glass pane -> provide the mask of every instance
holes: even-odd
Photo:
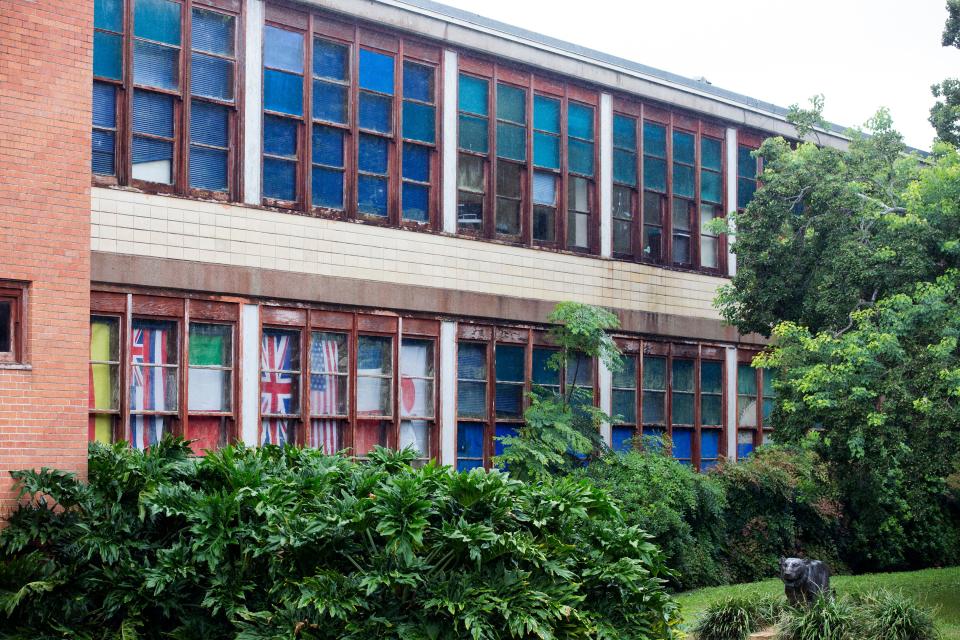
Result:
[[[218,150],[191,145],[189,159],[189,183],[192,188],[214,191],[226,191],[228,187],[227,165],[228,161],[228,154],[226,150]]]
[[[131,445],[138,450],[144,450],[159,443],[165,433],[169,431],[169,418],[165,416],[139,415],[130,415]]]
[[[644,181],[644,187],[653,191],[666,192],[666,161],[645,156],[643,161]]]
[[[403,137],[431,143],[435,141],[435,107],[407,101],[403,104]]]
[[[680,131],[674,131],[673,136],[673,146],[674,162],[692,165],[695,163],[695,149],[694,145],[695,137],[693,134],[687,133]]]
[[[432,67],[414,63],[410,61],[404,61],[403,66],[403,98],[432,103],[434,100],[434,71]]]
[[[312,139],[312,159],[314,163],[334,167],[344,167],[344,135],[343,130],[324,126],[314,125]]]
[[[310,409],[311,415],[347,415],[348,388],[348,378],[344,375],[310,375]]]
[[[310,365],[312,373],[336,373],[347,374],[349,365],[349,354],[347,344],[347,338],[346,334],[313,331],[311,335],[311,355]]]
[[[505,162],[500,162],[497,166],[497,195],[518,200],[521,196],[521,165]]]
[[[534,165],[541,167],[555,169],[560,169],[560,138],[556,136],[537,132],[535,132],[533,137],[534,151]]]
[[[223,370],[192,368],[188,372],[188,410],[193,411],[230,411],[232,394],[232,376],[230,371]]]
[[[721,362],[704,360],[701,363],[701,393],[722,393],[722,376],[723,366]]]
[[[173,45],[179,45],[181,40],[180,17],[181,7],[180,3],[164,0],[135,0],[134,9],[134,36]]]
[[[97,31],[94,31],[93,41],[94,51],[93,55],[94,59],[93,72],[94,76],[118,80],[122,79],[122,36]]]
[[[753,441],[754,435],[753,431],[738,431],[737,438],[737,459],[743,459],[748,457],[753,450]]]
[[[347,120],[347,87],[328,82],[313,80],[313,119],[346,124]]]
[[[189,364],[193,366],[207,366],[230,367],[232,363],[232,327],[228,325],[197,323],[191,323],[189,330]]]
[[[392,375],[393,341],[391,337],[367,336],[359,336],[358,341],[358,375]]]
[[[682,460],[690,460],[692,457],[693,429],[679,429],[675,428],[672,432],[672,452],[674,458]]]
[[[738,176],[753,179],[757,176],[757,159],[752,155],[753,149],[743,146],[738,146],[738,169],[737,167]]]
[[[300,331],[265,328],[262,335],[261,350],[261,370],[265,371],[282,370],[300,370]]]
[[[488,122],[486,119],[463,115],[459,115],[459,144],[460,148],[484,154],[488,152]]]
[[[458,197],[457,218],[458,229],[461,231],[468,231],[475,232],[480,230],[482,226],[483,212],[483,196],[478,194],[473,194],[464,192],[460,192]]]
[[[534,128],[539,130],[556,134],[560,134],[560,100],[549,98],[535,94],[534,101]]]
[[[535,348],[532,355],[532,380],[534,384],[545,385],[559,385],[560,381],[560,376],[559,371],[550,368],[548,364],[551,358],[557,351],[553,349]]]
[[[632,440],[634,436],[634,432],[632,427],[622,427],[614,426],[612,430],[612,448],[615,452],[622,453],[629,452],[632,448]]]
[[[263,158],[263,193],[265,197],[281,200],[292,201],[296,200],[296,162],[267,158]]]
[[[139,85],[144,85],[173,90],[179,88],[179,49],[137,40],[134,44],[134,82]]]
[[[408,338],[403,338],[401,348],[401,372],[402,376],[425,377],[434,377],[434,341]]]
[[[505,84],[497,84],[497,119],[522,124],[526,124],[526,92],[524,89]]]
[[[643,402],[642,409],[643,424],[648,425],[660,425],[665,424],[665,402],[666,396],[665,392],[657,391],[643,391],[642,402]]]
[[[264,86],[263,90],[265,110],[299,116],[303,115],[303,80],[302,76],[280,71],[264,69]]]
[[[663,225],[662,214],[662,207],[663,197],[658,194],[644,192],[644,222],[650,224],[658,226]]]
[[[261,414],[295,415],[300,413],[300,375],[296,374],[275,371],[273,372],[263,372],[261,379]]]
[[[93,317],[90,323],[91,332],[90,353],[90,360],[103,361],[119,361],[119,320],[115,318]],[[4,330],[0,351],[10,351],[10,324],[12,309],[12,303],[8,301],[0,303],[0,330]]]
[[[673,168],[673,190],[675,195],[693,198],[695,193],[695,186],[694,171],[693,167],[674,163]]]
[[[464,190],[483,193],[484,189],[484,163],[483,159],[465,154],[459,155],[458,170],[458,188]]]
[[[402,203],[403,219],[419,222],[429,222],[429,187],[415,184],[404,183],[402,189]]]
[[[706,137],[701,137],[701,164],[703,168],[709,169],[713,169],[719,172],[722,166],[722,142],[718,140]]]
[[[647,259],[659,262],[662,257],[662,233],[661,229],[649,226],[645,226],[643,230],[643,251],[644,255]]]
[[[173,144],[168,142],[134,136],[132,143],[132,177],[137,180],[142,180],[156,183],[167,184],[172,183]]]
[[[694,424],[694,395],[691,393],[682,393],[674,392],[672,399],[672,424],[689,425]]]
[[[737,383],[738,393],[742,395],[746,395],[757,396],[757,370],[748,364],[742,363],[738,365],[737,374]]]
[[[623,368],[619,371],[612,373],[612,386],[615,388],[621,388],[634,389],[636,386],[636,371],[637,361],[636,356],[627,355],[623,357]]]
[[[265,67],[287,70],[296,73],[303,73],[304,67],[304,39],[302,34],[267,25],[264,28],[263,63]]]
[[[321,39],[315,37],[313,55],[313,76],[343,81],[347,80],[349,72],[349,50],[347,46]]]
[[[594,136],[594,111],[591,107],[570,102],[568,105],[568,135],[574,137],[589,140],[593,140]]]
[[[672,218],[674,231],[680,231],[689,232],[691,228],[690,215],[690,210],[693,203],[690,201],[674,197],[673,204]]]
[[[486,382],[475,382],[460,380],[457,385],[458,393],[457,405],[458,411],[458,415],[472,417],[485,418],[487,414],[486,407]]]
[[[384,178],[376,178],[362,175],[358,177],[358,209],[361,213],[383,217],[388,216],[388,181]]]
[[[173,115],[173,100],[172,96],[151,92],[138,90],[134,92],[133,111],[133,132],[165,137],[173,137],[174,132]]]
[[[635,151],[637,146],[636,126],[637,122],[635,118],[615,114],[613,122],[613,141],[614,147]]]
[[[772,397],[776,394],[773,385],[776,375],[775,371],[768,369],[763,369],[762,374],[763,379],[762,394],[765,397]]]
[[[557,179],[554,174],[539,172],[534,172],[533,181],[533,203],[551,206],[556,206],[557,202],[557,188],[556,190]]]
[[[131,371],[130,400],[131,411],[154,411],[173,412],[178,410],[178,371],[176,367],[140,366],[132,366]]]
[[[552,208],[536,205],[535,204],[533,212],[533,236],[535,240],[547,242],[554,242],[556,239],[556,210]]]
[[[414,180],[421,182],[430,182],[430,149],[424,146],[409,144],[403,144],[403,176],[405,179]]]
[[[501,198],[497,198],[496,207],[496,221],[495,219],[496,233],[504,235],[512,235],[517,236],[520,232],[520,201]]]
[[[709,171],[701,171],[701,198],[705,200],[716,203],[722,202],[722,179],[720,173]]]
[[[261,423],[261,445],[271,445],[282,446],[291,442],[291,439],[294,438],[295,424],[294,420],[288,420],[272,418],[264,418]]]
[[[645,122],[643,128],[643,135],[644,155],[655,156],[659,158],[666,158],[666,127],[662,125]]]
[[[191,105],[190,128],[190,142],[211,146],[226,148],[229,143],[229,112],[228,107],[200,101],[192,101]]]
[[[740,395],[737,400],[738,408],[738,416],[737,425],[743,427],[757,427],[757,401],[755,396],[750,396]]]
[[[524,382],[524,370],[525,348],[521,346],[498,344],[495,349],[495,368],[497,381]]]
[[[294,120],[268,115],[263,117],[264,154],[289,157],[296,157],[297,151],[297,139],[298,123]]]
[[[92,110],[93,114],[92,121],[93,125],[108,128],[115,128],[116,124],[115,93],[115,89],[113,85],[101,82],[93,82]]]
[[[526,130],[524,126],[498,122],[497,125],[497,157],[520,161],[526,161]]]
[[[399,449],[402,450],[409,448],[416,452],[418,458],[430,458],[430,453],[429,422],[424,420],[407,420],[401,422],[400,428]]]
[[[701,396],[701,425],[718,426],[722,424],[722,397],[718,394],[705,394]]]
[[[694,389],[694,360],[674,358],[672,365],[672,387],[675,392],[680,391],[687,391],[692,392]]]
[[[643,388],[654,390],[666,390],[666,358],[654,356],[645,356],[643,362]]]
[[[496,416],[500,418],[510,418],[522,416],[523,411],[523,384],[514,384],[498,383],[495,387],[495,406]]]
[[[374,447],[378,446],[382,447],[386,445],[386,436],[388,423],[378,420],[358,420],[356,425],[355,434],[354,451],[356,455],[363,457],[372,451]]]
[[[360,128],[387,133],[392,132],[392,98],[379,95],[363,92],[359,93],[359,114],[358,119]]]
[[[567,243],[569,247],[584,248],[589,248],[589,214],[584,214],[571,211],[568,212],[567,227]]]
[[[234,56],[234,31],[235,17],[198,8],[193,8],[192,13],[191,36],[191,48],[196,50],[219,54],[225,56]]]
[[[512,437],[516,436],[520,425],[510,424],[496,424],[495,437],[497,438]],[[494,440],[494,455],[498,456],[503,454],[507,448],[500,440]]]
[[[565,379],[567,384],[583,387],[592,388],[593,384],[593,362],[591,358],[582,354],[578,354],[573,356],[567,364],[565,374]]]
[[[568,181],[568,202],[567,204],[569,209],[581,212],[590,212],[589,197],[589,183],[586,179],[578,177],[570,177]]]
[[[433,380],[410,378],[402,378],[401,383],[401,415],[407,417],[434,417],[434,384]]]
[[[104,29],[117,32],[123,32],[123,0],[97,0],[94,4],[94,27],[100,29]]]
[[[715,429],[706,429],[701,431],[701,459],[715,459],[719,457],[720,441],[720,431]]]
[[[719,267],[718,248],[718,239],[714,237],[701,236],[701,265],[702,267],[715,269]]]
[[[486,345],[481,343],[470,343],[462,342],[458,344],[458,379],[486,380]]]
[[[592,176],[594,171],[594,145],[591,143],[587,143],[571,138],[568,142],[568,154],[569,170],[574,172]]]
[[[614,149],[613,156],[613,177],[614,181],[632,186],[637,186],[637,157],[635,153]]]
[[[358,364],[357,386],[357,412],[358,416],[369,415],[384,415],[388,416],[392,414],[392,387],[391,378],[375,377],[367,376],[366,372],[380,373],[380,368],[373,368],[367,369],[362,367],[362,356]]]
[[[388,159],[389,143],[387,139],[375,136],[362,134],[360,137],[359,148],[359,170],[364,172],[380,174],[386,174],[388,169]]]
[[[488,81],[461,74],[459,77],[459,110],[465,112],[484,116],[488,115]]]
[[[458,457],[481,459],[481,465],[483,456],[484,444],[484,425],[479,423],[468,423],[460,422],[457,426],[457,453]],[[458,471],[461,465],[458,461]]]
[[[306,445],[315,448],[320,449],[326,454],[333,454],[343,449],[343,439],[342,435],[343,425],[343,421],[332,419],[312,419],[310,425],[310,434],[309,432]]]
[[[738,181],[738,208],[743,209],[747,207],[752,200],[755,194],[757,186],[755,180],[751,179],[740,178]]]
[[[636,392],[626,390],[614,389],[612,393],[612,411],[614,416],[620,416],[618,422],[633,424],[636,422]]]

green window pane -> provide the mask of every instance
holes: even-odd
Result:
[[[717,426],[722,424],[722,396],[718,395],[701,395],[701,424],[705,426]]]
[[[686,391],[691,393],[694,389],[694,361],[686,359],[678,359],[674,358],[672,365],[672,387],[675,392]]]
[[[722,143],[718,140],[706,137],[701,137],[701,163],[702,167],[720,171],[722,164]]]
[[[459,109],[462,111],[484,116],[488,115],[488,97],[489,83],[485,80],[480,79],[465,75],[459,75]]]
[[[666,161],[657,158],[644,157],[643,167],[644,175],[644,185],[645,189],[661,192],[666,192]]]
[[[665,424],[665,400],[666,396],[665,392],[659,391],[644,391],[642,399],[643,404],[642,409],[643,424],[648,425],[660,425]]]
[[[619,423],[635,424],[636,420],[636,392],[632,391],[615,389],[612,393],[612,412],[614,416],[620,416]]]
[[[541,167],[555,169],[560,169],[560,141],[559,137],[537,132],[534,132],[534,165]]]
[[[497,118],[501,120],[505,120],[520,124],[526,124],[526,90],[508,85],[502,84],[497,84]]]
[[[674,131],[673,136],[673,161],[693,165],[695,161],[695,151],[694,147],[695,135],[679,131]]]
[[[116,32],[123,32],[123,0],[96,0],[95,4],[94,27],[98,29],[103,29]]]
[[[568,142],[568,169],[575,173],[592,176],[594,172],[594,144],[571,138]]]
[[[672,424],[677,425],[690,425],[694,424],[694,393],[680,393],[674,392],[672,399]]]
[[[636,150],[637,145],[636,126],[636,119],[620,115],[614,115],[613,128],[613,141],[614,147],[630,150]]]
[[[589,140],[593,140],[594,136],[594,110],[590,107],[573,103],[569,103],[568,108],[568,120],[567,127],[569,136]]]
[[[701,362],[701,393],[721,393],[722,389],[722,373],[723,367],[721,362],[705,360]]]
[[[739,364],[737,371],[737,381],[738,394],[744,395],[755,396],[757,392],[756,370],[748,364]]]
[[[643,388],[653,390],[666,390],[666,358],[660,357],[648,357],[643,358]]]
[[[775,372],[768,369],[763,369],[763,396],[768,397],[773,397],[775,394],[773,384],[775,377]]]
[[[662,125],[646,122],[645,121],[643,129],[643,136],[644,154],[661,158],[666,158],[666,127]]]
[[[746,208],[752,200],[756,191],[756,181],[752,178],[738,178],[738,208],[741,209]]]
[[[534,127],[539,130],[559,134],[560,132],[560,101],[542,96],[534,96]]]
[[[498,157],[507,159],[516,160],[521,162],[526,160],[526,129],[521,125],[497,122],[497,153]]]
[[[695,189],[694,168],[690,166],[675,163],[673,166],[673,190],[675,195],[694,198]]]
[[[618,149],[614,149],[613,156],[613,177],[615,182],[635,186],[637,185],[637,161],[636,154],[631,152]]]
[[[93,58],[94,56],[93,72],[94,76],[119,80],[122,78],[122,36],[102,32],[94,31],[93,41],[94,49]]]
[[[632,356],[625,356],[623,359],[623,367],[621,371],[613,373],[613,377],[612,386],[616,388],[626,388],[633,389],[636,385],[636,368],[637,364],[636,357]]]
[[[179,45],[181,40],[180,18],[181,4],[167,0],[134,0],[134,36],[172,45]]]
[[[459,146],[462,149],[483,153],[488,153],[488,120],[485,118],[480,118],[461,114],[459,117]]]
[[[716,172],[704,170],[701,173],[701,198],[706,201],[717,203],[722,203],[722,181],[721,174]]]
[[[535,348],[532,355],[532,380],[534,384],[545,385],[559,385],[560,381],[559,372],[549,367],[548,364],[550,359],[556,351],[552,349]]]
[[[755,178],[757,175],[757,160],[752,155],[752,149],[744,146],[738,146],[738,165],[737,169],[739,177]]]
[[[231,327],[227,325],[203,324],[197,324],[191,323],[189,337],[189,364],[193,366],[230,366],[232,358],[232,334]]]

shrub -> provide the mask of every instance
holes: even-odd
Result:
[[[728,577],[723,561],[726,502],[723,489],[712,475],[698,473],[668,456],[657,452],[631,452],[620,455],[608,455],[592,462],[578,473],[606,491],[619,505],[625,521],[646,531],[664,553],[666,564],[673,570],[672,587],[683,590],[726,583]]]
[[[693,630],[697,640],[742,640],[752,633],[775,623],[785,609],[783,599],[736,597],[736,596],[711,604],[695,624]]]
[[[819,597],[807,607],[788,608],[781,620],[778,630],[778,640],[852,640],[859,637],[860,628],[858,614],[853,602],[848,597]]]
[[[862,638],[872,640],[934,640],[940,636],[936,629],[932,612],[901,593],[882,590],[860,597],[859,607],[862,613]]]
[[[0,608],[7,637],[142,638],[344,639],[511,638],[672,638],[678,619],[676,606],[664,589],[662,556],[639,529],[627,525],[603,491],[570,478],[528,486],[497,472],[454,473],[434,465],[411,469],[412,454],[377,449],[364,464],[306,449],[229,447],[198,460],[183,441],[167,439],[144,454],[123,446],[91,445],[88,484],[57,470],[15,472],[25,501],[0,535]]]

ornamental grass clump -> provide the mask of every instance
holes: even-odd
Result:
[[[784,599],[735,596],[711,604],[694,625],[693,632],[697,640],[744,640],[749,634],[767,627],[775,623],[785,608]]]
[[[807,607],[789,608],[778,625],[778,640],[858,640],[861,628],[859,614],[854,602],[849,597],[841,596],[833,597],[827,596],[818,598]]]
[[[659,551],[638,528],[626,526],[606,494],[585,482],[566,478],[527,485],[496,471],[457,473],[432,464],[414,470],[412,453],[377,449],[362,463],[308,449],[232,446],[197,459],[183,440],[168,439],[142,453],[121,445],[90,445],[88,482],[55,470],[15,472],[23,500],[0,537],[0,638],[276,639],[337,640],[470,638],[475,640],[579,638],[668,639],[677,636],[678,610],[665,589],[666,570]]]
[[[858,597],[862,623],[862,638],[873,640],[936,640],[940,636],[935,626],[934,617],[932,612],[901,592],[881,590]]]

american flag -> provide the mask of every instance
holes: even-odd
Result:
[[[133,367],[131,398],[131,411],[163,411],[166,407],[166,391],[164,381],[164,368],[156,366],[137,366],[146,364],[153,365],[166,365],[167,343],[170,331],[166,328],[134,326],[131,354]],[[141,450],[158,443],[163,434],[165,417],[155,415],[146,415],[134,413],[131,417],[131,440],[134,447]]]
[[[317,375],[316,372],[338,372],[338,345],[335,339],[320,339],[312,340],[311,351],[311,365],[314,371],[310,381],[310,391],[311,413],[321,415],[339,415],[338,400],[337,375]],[[310,445],[321,449],[328,454],[332,454],[340,450],[339,419],[313,419],[311,423]]]
[[[278,369],[291,370],[290,336],[286,334],[264,332],[262,340],[261,359],[261,414],[288,414],[292,411],[294,386],[290,373],[274,371]],[[287,443],[288,431],[288,420],[265,417],[262,424],[261,444],[272,444],[281,445]]]

